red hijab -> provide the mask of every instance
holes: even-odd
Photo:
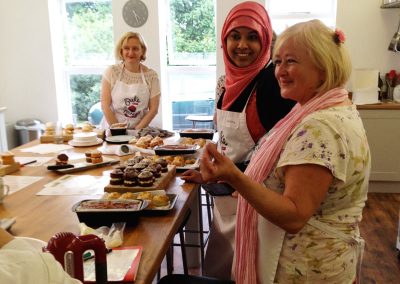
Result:
[[[273,31],[271,26],[270,19],[265,8],[260,4],[255,2],[247,1],[235,6],[229,13],[224,23],[221,34],[221,39],[224,57],[226,80],[225,87],[226,91],[223,100],[222,109],[227,109],[236,99],[244,89],[267,63],[270,58],[270,49]],[[246,67],[236,67],[230,60],[227,50],[226,39],[230,31],[239,27],[245,27],[256,31],[260,39],[261,47],[259,56],[253,63]]]

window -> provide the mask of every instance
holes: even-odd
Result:
[[[167,5],[169,13],[167,20],[167,76],[169,101],[172,105],[172,128],[175,130],[192,127],[192,122],[184,120],[188,114],[196,115],[209,115],[213,113],[215,92],[216,76],[216,42],[215,19],[215,0],[167,0]],[[202,125],[199,127],[210,127],[210,125]]]
[[[88,112],[91,106],[100,100],[101,76],[106,66],[114,63],[114,57],[113,53],[114,47],[112,17],[111,0],[60,0],[58,10],[59,19],[61,19],[58,32],[63,35],[56,47],[63,50],[62,55],[57,57],[60,67],[58,71],[59,75],[60,86],[57,92],[59,102],[59,110],[60,118],[64,123],[71,122],[75,123],[88,120]]]
[[[301,1],[295,0],[266,0],[266,8],[269,13],[274,31],[279,34],[288,27],[296,23],[313,19],[319,19],[327,25],[334,28],[336,24],[336,14],[337,0],[305,0]]]

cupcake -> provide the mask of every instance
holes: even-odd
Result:
[[[143,170],[148,171],[150,171],[156,179],[157,178],[161,176],[161,173],[157,171],[156,167],[152,165],[150,165]]]
[[[144,170],[138,176],[138,181],[140,186],[147,187],[151,186],[154,182],[154,177],[152,173]]]
[[[133,168],[140,172],[144,170],[147,166],[146,164],[139,162],[141,163],[138,163],[134,165],[133,164]]]
[[[56,161],[56,165],[64,165],[68,164],[69,157],[66,154],[62,153],[63,154],[59,154],[57,157]]]
[[[118,169],[114,169],[110,174],[110,184],[113,185],[122,185],[124,181],[123,177],[124,173],[120,170]]]
[[[156,160],[156,163],[160,165],[162,167],[161,171],[163,172],[167,172],[168,170],[168,163],[165,159],[161,158],[160,158]]]

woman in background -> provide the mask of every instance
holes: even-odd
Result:
[[[271,45],[273,32],[267,12],[263,6],[255,2],[248,1],[236,5],[227,16],[222,29],[221,38],[225,67],[225,75],[219,79],[216,92],[216,111],[215,116],[217,128],[219,135],[218,150],[229,158],[243,170],[250,158],[253,147],[257,141],[291,110],[294,104],[291,100],[283,99],[280,95],[279,86],[274,76],[274,67],[271,63]],[[231,276],[236,218],[237,198],[232,196],[220,196],[214,198],[213,222],[211,229],[205,258],[204,269],[204,275],[229,280]],[[181,178],[187,181],[203,183],[200,173],[192,170],[182,174]]]
[[[287,116],[278,123],[261,142],[244,174],[225,156],[221,155],[213,145],[207,145],[202,158],[201,173],[204,181],[225,181],[239,192],[236,234],[235,259],[235,279],[237,284],[276,283],[336,283],[351,284],[361,279],[356,276],[361,264],[363,244],[358,227],[367,196],[371,159],[366,133],[356,106],[352,104],[344,87],[351,73],[351,62],[344,45],[344,35],[340,30],[333,31],[317,19],[288,27],[278,38],[274,47],[273,58],[276,67],[275,72],[283,97],[297,100],[297,104]]]
[[[147,47],[141,35],[135,32],[128,32],[121,37],[116,46],[115,53],[116,59],[122,62],[108,67],[103,74],[101,93],[101,104],[104,115],[101,125],[105,129],[114,124],[126,123],[129,129],[141,129],[148,126],[158,112],[160,97],[160,87],[158,75],[155,71],[149,68],[142,63],[146,58]]]

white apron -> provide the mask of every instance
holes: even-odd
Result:
[[[112,100],[111,108],[119,123],[120,122],[128,122],[129,128],[134,128],[138,124],[145,114],[147,112],[149,103],[150,93],[149,87],[147,86],[143,72],[141,67],[139,66],[142,80],[142,83],[134,84],[126,84],[121,81],[122,75],[126,66],[123,66],[122,70],[119,77],[114,86],[111,92],[111,96]],[[108,130],[109,126],[104,116],[101,123],[101,127]]]
[[[265,284],[273,284],[275,277],[279,259],[285,235],[285,231],[270,222],[259,215],[258,220],[258,230],[259,258],[257,262],[258,278],[259,279],[258,283]],[[312,217],[308,222],[308,224],[324,232],[330,236],[340,239],[352,245],[356,251],[357,259],[357,279],[356,283],[359,284],[361,277],[361,267],[364,248],[364,240],[360,237],[351,237],[342,232],[335,229],[326,224],[319,221]]]
[[[236,219],[237,199],[230,196],[215,196],[214,200],[213,221],[208,242],[204,265],[204,275],[224,279],[230,279],[232,270],[233,253],[235,244],[235,233]],[[218,147],[219,151],[236,163],[247,161],[255,144],[247,127],[246,118],[246,109],[250,95],[241,113],[217,109],[217,126],[219,134],[219,140]],[[251,92],[253,95],[254,89]]]

